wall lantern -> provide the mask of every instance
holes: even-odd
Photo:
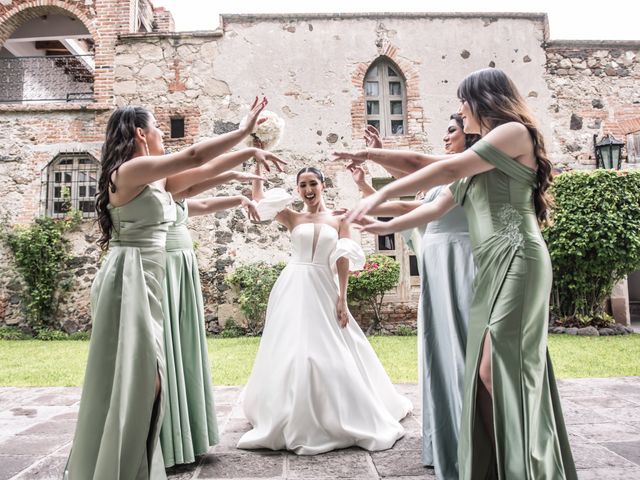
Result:
[[[612,135],[607,134],[597,143],[597,137],[594,133],[593,139],[596,158],[596,168],[615,169],[619,170],[621,167],[622,157],[621,153],[625,143],[615,139]]]

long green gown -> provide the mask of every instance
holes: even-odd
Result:
[[[186,201],[176,202],[177,214],[176,222],[170,227],[167,235],[165,289],[163,308],[165,315],[164,334],[167,369],[167,403],[160,436],[165,466],[195,462],[195,456],[206,453],[209,447],[218,443],[218,433],[210,368],[204,324],[204,311],[198,267],[191,237],[187,227],[188,211]]]
[[[455,183],[450,187],[457,202],[463,206],[468,219],[476,268],[466,356],[463,409],[458,454],[461,480],[573,480],[577,479],[551,363],[547,350],[547,327],[552,274],[550,258],[536,219],[533,198],[536,175],[534,171],[509,157],[486,141],[480,140],[471,149],[496,168]],[[491,353],[494,425],[496,452],[495,463],[490,461],[491,442],[484,430],[480,416],[476,414],[476,394],[479,366],[485,334],[490,335],[492,347]]]
[[[155,392],[156,379],[159,374],[164,385],[165,369],[162,302],[165,265],[165,248],[166,232],[176,216],[176,207],[169,194],[154,185],[148,185],[137,197],[121,207],[108,207],[114,226],[109,251],[93,283],[91,292],[92,333],[75,435],[65,474],[66,480],[158,480],[166,478],[159,442],[159,435],[164,409],[164,389],[157,400]]]
[[[468,226],[465,213],[461,207],[456,207],[440,219],[428,223],[421,244],[421,254],[418,258],[421,277],[421,292],[418,319],[420,363],[422,393],[423,465],[433,465],[437,477],[441,480],[458,480],[458,461],[457,454],[460,420],[462,409],[466,342],[474,274],[474,267]],[[441,186],[430,190],[424,198],[425,203],[435,200],[445,187]]]

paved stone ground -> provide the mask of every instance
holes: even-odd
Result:
[[[432,470],[422,467],[420,463],[420,413],[417,385],[397,385],[400,391],[410,397],[416,407],[413,414],[403,421],[407,434],[389,451],[372,453],[356,448],[341,450],[313,457],[300,457],[284,452],[259,451],[253,452],[236,450],[235,445],[240,436],[250,428],[239,405],[240,387],[216,387],[217,411],[221,433],[221,444],[214,447],[195,464],[170,469],[170,480],[205,479],[360,479],[411,480],[435,478]],[[621,480],[640,479],[640,376],[603,379],[577,379],[560,381],[560,387],[566,419],[580,480]],[[59,480],[71,445],[80,392],[79,388],[6,388],[0,388],[0,480],[54,479]]]

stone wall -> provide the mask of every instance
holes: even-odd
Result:
[[[290,162],[287,174],[269,174],[268,187],[279,186],[294,190],[295,172],[304,165],[320,166],[328,177],[327,206],[352,206],[360,197],[343,165],[330,159],[332,150],[361,148],[364,123],[362,81],[369,66],[380,57],[389,58],[402,72],[407,86],[408,128],[406,135],[385,139],[387,146],[439,153],[449,115],[457,110],[456,84],[472,70],[493,66],[503,68],[520,88],[540,122],[552,161],[573,168],[591,168],[593,133],[634,131],[638,108],[638,42],[549,42],[545,14],[385,14],[225,16],[219,31],[192,33],[133,33],[132,1],[98,0],[81,3],[70,0],[37,0],[53,9],[67,8],[85,23],[96,40],[96,62],[103,72],[96,76],[96,103],[85,105],[0,106],[0,131],[7,132],[7,146],[0,153],[0,215],[8,225],[27,222],[41,212],[40,192],[41,170],[61,151],[87,151],[98,158],[106,120],[113,105],[140,104],[153,110],[171,150],[234,129],[255,95],[267,94],[270,108],[286,120],[285,135],[277,152]],[[287,260],[290,238],[281,225],[249,223],[239,210],[191,219],[191,228],[201,269],[208,331],[217,332],[228,318],[239,319],[234,295],[223,279],[235,266],[246,262]],[[76,286],[60,310],[60,323],[68,330],[88,328],[88,288],[97,267],[96,230],[88,221],[73,236]],[[0,323],[19,322],[19,281],[12,280],[10,256],[3,250],[0,274]],[[0,2],[0,41],[9,35],[12,25],[42,11],[42,7],[20,10],[17,5],[35,2]],[[388,326],[415,321],[415,299],[385,306]],[[169,139],[169,122],[172,117],[184,117],[186,138]],[[217,195],[249,193],[248,185],[232,184],[214,191]],[[353,235],[369,253],[374,251],[373,237]],[[371,177],[386,177],[384,170],[371,166]],[[366,312],[360,320],[366,325]]]
[[[640,42],[604,42],[556,41],[549,44],[546,49],[547,59],[546,79],[554,98],[547,109],[553,126],[552,144],[553,160],[560,166],[572,168],[594,168],[595,162],[593,135],[597,135],[599,139],[603,133],[610,133],[623,142],[627,134],[640,131],[640,91],[638,87],[640,79]]]

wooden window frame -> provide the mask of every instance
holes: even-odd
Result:
[[[400,69],[393,62],[383,59],[375,62],[371,65],[365,76],[363,88],[365,100],[365,118],[367,123],[378,121],[380,133],[382,137],[400,136],[407,135],[407,112],[406,81]],[[378,84],[378,96],[367,95],[367,82],[375,80]],[[401,89],[401,95],[392,95],[390,91],[390,83],[396,81],[400,83]],[[402,109],[402,114],[391,114],[391,102],[396,102],[401,101]],[[378,114],[369,114],[367,108],[368,102],[378,101]],[[393,129],[392,124],[393,121],[402,121],[402,133],[392,133]],[[389,69],[393,70],[398,76],[393,76],[389,75]],[[376,75],[372,77],[372,72],[377,68]]]

